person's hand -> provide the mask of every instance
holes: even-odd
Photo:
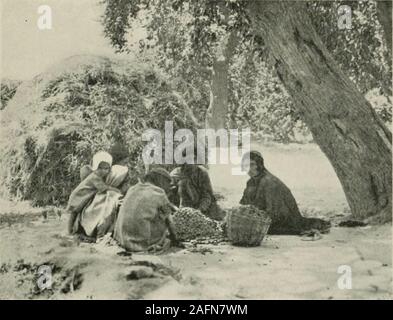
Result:
[[[170,204],[171,210],[175,212],[175,211],[180,210],[178,209],[180,208],[175,205],[171,203]]]

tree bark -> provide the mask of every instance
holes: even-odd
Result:
[[[259,1],[249,1],[248,10],[254,32],[262,37],[272,56],[277,74],[292,97],[305,122],[309,128],[316,142],[330,161],[342,185],[353,216],[362,219],[376,216],[380,222],[391,221],[392,213],[392,167],[391,154],[392,138],[391,133],[377,116],[371,106],[350,80],[340,69],[317,35],[309,19],[302,1]]]
[[[217,130],[225,127],[228,110],[228,74],[230,62],[234,52],[237,42],[237,36],[235,32],[231,32],[228,37],[228,38],[223,41],[213,62],[213,70],[211,82],[210,101],[206,114],[206,128],[209,128]]]
[[[215,60],[213,63],[213,71],[211,83],[210,88],[210,99],[209,106],[206,113],[206,128],[211,128],[217,130],[225,127],[225,121],[228,110],[228,84],[227,80],[228,72],[228,63],[226,60],[220,61]]]
[[[377,1],[377,10],[379,22],[380,22],[383,28],[386,42],[389,51],[392,52],[392,1]]]

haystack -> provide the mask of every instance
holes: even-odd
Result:
[[[175,130],[179,128],[191,128],[195,125],[190,119],[187,108],[179,95],[171,86],[164,75],[150,67],[127,60],[117,60],[99,56],[84,56],[71,57],[32,79],[21,84],[15,95],[0,114],[1,123],[0,140],[0,176],[3,182],[2,194],[21,199],[30,200],[37,205],[61,205],[65,203],[71,191],[79,181],[79,169],[81,165],[88,164],[95,151],[108,150],[116,143],[124,144],[129,151],[131,175],[136,176],[142,173],[141,150],[146,142],[142,142],[142,132],[149,128],[163,130],[165,121],[173,121]]]

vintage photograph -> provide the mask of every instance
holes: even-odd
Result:
[[[1,0],[0,72],[1,90],[0,121],[0,300],[210,300],[210,305],[194,305],[187,314],[247,314],[247,300],[389,300],[393,299],[392,254],[392,1],[239,0]],[[182,309],[151,305],[144,314],[179,317]],[[215,305],[214,300],[229,300],[228,304]]]

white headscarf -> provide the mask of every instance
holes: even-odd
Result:
[[[103,162],[109,163],[110,166],[112,166],[112,156],[108,153],[104,151],[99,151],[93,156],[92,165],[92,169],[93,171],[97,170],[100,163]]]

